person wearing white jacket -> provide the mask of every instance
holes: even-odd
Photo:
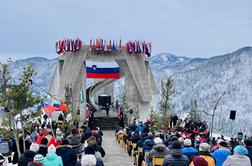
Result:
[[[224,161],[223,166],[251,166],[250,159],[250,158],[245,155],[248,154],[248,151],[244,146],[240,145],[239,145],[234,148],[234,155],[228,156],[228,158]]]

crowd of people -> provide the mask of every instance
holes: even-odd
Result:
[[[136,165],[141,166],[145,162],[147,166],[151,166],[153,158],[163,158],[163,166],[177,165],[182,166],[246,166],[251,166],[252,162],[252,138],[246,139],[240,142],[235,139],[228,140],[223,136],[210,139],[208,129],[206,122],[195,121],[187,119],[181,120],[176,116],[172,116],[169,126],[158,131],[152,131],[153,124],[152,120],[148,120],[144,123],[134,118],[127,127],[121,125],[117,128],[115,134],[118,140],[122,140],[126,146],[130,140],[131,143],[127,149],[128,154],[135,157],[134,161]],[[47,116],[44,116],[44,120],[37,125],[34,129],[26,132],[24,137],[20,134],[18,144],[15,141],[13,137],[6,138],[0,136],[0,161],[0,166],[7,160],[10,160],[9,156],[13,151],[14,155],[11,163],[21,166],[104,166],[103,159],[105,152],[102,147],[103,133],[98,126],[92,130],[87,126],[78,127],[80,124],[74,124],[70,127],[64,118],[61,113],[57,122],[53,121],[51,124]],[[18,157],[17,144],[21,152],[21,156]],[[139,147],[143,149],[143,152],[138,152]],[[23,145],[23,140],[25,144]]]
[[[134,154],[136,165],[141,166],[143,162],[146,162],[148,166],[152,165],[152,158],[163,158],[163,166],[177,165],[182,166],[247,166],[251,166],[252,162],[252,138],[247,139],[243,142],[239,142],[235,139],[227,140],[222,136],[218,138],[210,139],[206,122],[198,122],[186,119],[182,121],[177,118],[174,119],[167,130],[151,131],[152,123],[150,120],[144,123],[135,119],[125,128],[118,128],[116,131],[116,136],[118,140],[123,140],[126,145],[129,141],[132,143],[127,149],[130,156]],[[139,147],[143,149],[142,153],[138,152]],[[132,144],[136,144],[134,150]]]
[[[102,139],[103,133],[98,126],[92,130],[86,126],[78,127],[78,125],[70,128],[67,123],[61,114],[57,121],[59,122],[49,123],[49,119],[45,119],[44,122],[36,127],[31,131],[27,131],[25,134],[25,148],[23,145],[23,137],[20,133],[19,138],[19,147],[22,155],[18,157],[17,146],[18,145],[13,137],[5,138],[2,137],[0,145],[0,152],[7,152],[0,155],[0,166],[7,162],[6,160],[11,160],[8,156],[12,153],[14,154],[12,161],[10,161],[14,164],[18,164],[18,166],[88,166],[92,165],[97,166],[104,166],[102,159],[105,155],[105,151],[102,147]],[[3,144],[8,145],[3,148]]]

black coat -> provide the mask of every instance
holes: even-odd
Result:
[[[137,143],[141,138],[139,134],[138,133],[134,133],[132,137],[129,139],[133,142],[131,143]]]
[[[33,161],[33,159],[36,154],[34,151],[33,151],[28,150],[24,152],[20,157],[18,162],[18,166],[27,166],[28,162]]]
[[[184,155],[182,153],[179,149],[175,149],[171,150],[171,155],[167,155],[165,158],[162,166],[171,166],[169,165],[178,166],[186,166],[190,163],[189,162],[188,158]]]
[[[76,157],[74,150],[70,147],[72,146],[64,145],[59,145],[56,150],[56,153],[59,157],[60,155],[63,161],[63,165],[66,166],[75,166],[77,161],[77,155]]]
[[[104,157],[105,156],[105,152],[103,148],[101,146],[97,145],[92,145],[93,149],[94,148],[96,152],[100,152],[101,156]]]
[[[39,148],[38,154],[40,154],[44,156],[45,157],[48,151],[48,146],[44,145],[40,145]]]

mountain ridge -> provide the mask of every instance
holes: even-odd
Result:
[[[197,99],[200,107],[210,104],[207,102],[203,102],[203,100],[213,99],[217,93],[226,90],[230,90],[232,93],[228,96],[228,100],[223,101],[221,108],[222,111],[217,112],[216,124],[221,128],[221,126],[228,126],[229,123],[228,118],[228,111],[231,109],[237,110],[237,119],[234,124],[238,126],[233,132],[244,129],[247,124],[252,126],[252,122],[248,119],[252,117],[252,66],[252,47],[246,46],[232,52],[208,58],[193,58],[182,56],[178,56],[166,52],[158,54],[150,58],[150,66],[152,69],[156,82],[158,83],[169,76],[173,77],[175,89],[180,93],[171,100],[176,106],[174,111],[181,114],[189,111],[190,105],[190,100]],[[54,73],[57,62],[57,58],[51,59],[40,57],[27,58],[29,59],[18,60],[10,64],[10,72],[15,80],[21,75],[22,67],[30,63],[38,74],[34,77],[34,81],[45,90],[47,90]],[[227,127],[221,132],[225,133],[229,133],[231,129]],[[33,87],[35,92],[41,94],[39,90]],[[210,119],[204,115],[203,115],[206,119]],[[115,87],[120,87],[119,85],[115,85]],[[120,85],[122,81],[118,81]],[[157,87],[161,87],[159,83]],[[245,113],[248,116],[244,116]]]

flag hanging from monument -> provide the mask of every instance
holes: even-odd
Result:
[[[118,79],[120,78],[120,74],[119,67],[117,63],[112,61],[110,62],[106,62],[90,61],[86,61],[86,77],[89,78],[95,78],[112,79]]]

